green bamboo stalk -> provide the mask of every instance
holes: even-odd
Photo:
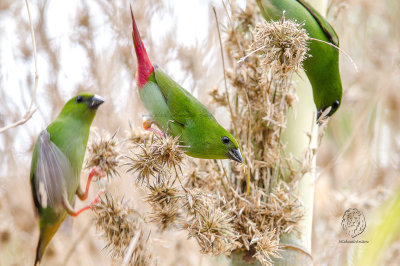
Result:
[[[311,172],[305,174],[299,182],[296,193],[299,199],[303,202],[305,210],[304,216],[297,227],[299,231],[281,235],[280,243],[282,247],[280,254],[282,258],[274,260],[274,265],[312,265],[311,250],[312,220],[313,212],[314,188],[316,157],[313,157],[311,164]],[[312,139],[311,144],[315,149],[318,135],[317,127],[315,124],[315,107],[314,105],[311,86],[304,72],[298,76],[294,76],[294,81],[298,84],[296,87],[299,100],[296,104],[295,108],[289,110],[288,117],[287,127],[282,136],[282,140],[286,145],[285,154],[291,154],[296,158],[303,158],[306,150],[310,148],[310,139],[307,133],[312,133]]]
[[[298,101],[293,109],[289,110],[288,115],[287,127],[282,134],[282,141],[286,143],[286,149],[283,153],[291,154],[296,158],[303,158],[306,150],[310,148],[310,138],[307,134],[311,133],[311,145],[314,149],[317,145],[318,131],[315,121],[316,111],[312,93],[312,88],[303,70],[299,75],[296,74],[293,79],[297,86],[296,86]],[[312,224],[314,197],[314,186],[316,162],[315,155],[311,163],[311,171],[303,176],[299,182],[296,193],[298,197],[304,204],[305,210],[305,214],[298,226],[298,232],[294,232],[281,235],[280,242],[282,246],[280,253],[281,258],[277,258],[273,260],[274,265],[312,265],[311,248]],[[307,0],[310,4],[318,10],[321,14],[325,15],[327,8],[327,0]],[[262,265],[258,262],[249,264],[242,260],[244,253],[239,253],[232,256],[231,265],[237,266],[242,265]]]
[[[314,199],[314,186],[316,162],[316,155],[312,161],[311,172],[305,174],[300,181],[298,187],[297,191],[299,199],[304,203],[305,210],[305,214],[298,226],[299,234],[295,232],[285,234],[281,236],[280,243],[283,247],[280,254],[282,258],[274,259],[274,265],[313,265],[311,253],[312,227],[312,223]],[[310,140],[306,133],[312,132],[311,140],[311,144],[314,149],[317,145],[318,130],[315,124],[315,107],[312,94],[312,88],[303,70],[299,75],[295,75],[294,82],[297,82],[297,95],[299,99],[295,107],[289,111],[287,127],[282,136],[282,140],[287,143],[286,149],[285,153],[290,153],[297,158],[301,158],[310,144]],[[317,9],[321,14],[325,15],[327,8],[327,0],[308,0],[307,2]]]

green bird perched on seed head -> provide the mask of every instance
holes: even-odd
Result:
[[[80,186],[80,174],[88,140],[90,127],[96,113],[97,109],[104,101],[101,97],[90,94],[80,94],[67,102],[58,117],[44,130],[40,134],[35,144],[31,164],[30,178],[33,200],[39,216],[39,222],[40,234],[36,252],[35,265],[40,262],[46,248],[52,238],[57,231],[62,222],[66,219],[68,214],[75,216],[87,209],[97,201],[102,191],[99,194],[92,203],[78,211],[73,210],[74,200],[76,195],[82,200],[87,198],[89,186],[91,180],[93,176],[98,175],[101,177],[102,173],[99,169],[93,169],[89,176],[85,193]]]
[[[174,136],[178,136],[185,149],[186,154],[193,157],[208,159],[231,159],[236,161],[242,163],[243,161],[237,142],[233,136],[219,124],[205,106],[156,66],[153,66],[149,59],[145,48],[140,36],[131,7],[131,12],[133,27],[132,37],[137,58],[138,66],[136,77],[137,86],[140,98],[145,107],[150,113],[152,121],[145,121],[143,124],[144,128],[154,131],[151,127],[153,121],[158,127]]]
[[[303,63],[304,70],[313,88],[313,96],[315,104],[317,108],[317,120],[325,111],[329,117],[334,114],[340,106],[342,95],[342,87],[339,69],[339,49],[319,41],[320,40],[329,43],[339,48],[339,40],[335,31],[322,15],[317,12],[313,7],[303,0],[256,0],[262,14],[266,20],[281,20],[284,11],[286,18],[294,20],[300,23],[304,23],[304,28],[310,37],[317,40],[312,40],[309,46],[309,56]]]

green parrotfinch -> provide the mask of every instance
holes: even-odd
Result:
[[[339,52],[338,48],[333,47],[325,43],[314,40],[310,40],[309,51],[310,56],[304,62],[304,70],[312,86],[314,102],[317,108],[317,120],[328,107],[330,110],[327,115],[330,116],[334,114],[340,106],[342,95],[342,87],[339,69]],[[335,31],[322,15],[317,12],[312,6],[303,0],[257,0],[257,2],[262,14],[266,20],[280,20],[285,10],[285,17],[289,19],[295,20],[299,23],[304,23],[304,28],[308,33],[311,38],[327,42],[339,47],[339,40]]]
[[[89,94],[80,94],[67,102],[58,116],[46,129],[41,132],[35,144],[31,164],[30,178],[33,200],[39,216],[39,222],[40,234],[36,252],[35,265],[39,263],[47,246],[61,224],[69,214],[75,216],[87,207],[76,213],[73,209],[75,194],[81,199],[86,199],[89,186],[86,187],[86,192],[83,192],[80,186],[80,175],[89,135],[89,130],[98,108],[104,101],[101,97]],[[91,178],[94,174],[99,174],[95,171],[92,171],[87,184],[89,185]]]
[[[208,159],[231,159],[241,163],[243,162],[242,156],[237,142],[233,136],[219,124],[207,108],[188,92],[173,80],[159,68],[151,63],[141,38],[131,9],[133,28],[132,36],[138,64],[137,65],[136,81],[140,98],[156,125],[173,136],[178,136],[185,149],[186,154],[193,157]],[[149,130],[151,125],[144,125]]]

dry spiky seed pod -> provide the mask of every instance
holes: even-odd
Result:
[[[203,209],[207,208],[214,207],[214,200],[212,196],[212,195],[204,193],[199,188],[195,188],[193,189],[189,189],[185,190],[185,194],[183,198],[183,206],[182,206],[189,215],[196,215]]]
[[[305,60],[308,49],[307,46],[307,42],[309,38],[306,30],[302,28],[303,25],[291,20],[287,20],[283,17],[281,21],[264,22],[256,25],[255,32],[255,40],[251,47],[257,51],[261,50],[264,52],[260,54],[262,60],[262,64],[270,65],[272,71],[281,75],[291,74],[302,66],[302,62]]]
[[[180,198],[182,197],[182,193],[178,187],[174,186],[174,182],[169,179],[161,178],[161,180],[156,182],[148,187],[150,191],[146,197],[146,201],[150,203],[152,205],[159,205],[160,207],[164,207],[170,204],[175,205],[179,199]]]
[[[204,177],[204,173],[203,172],[199,172],[197,168],[193,168],[186,176],[187,177],[185,185],[185,187],[190,188],[200,188],[206,185],[207,183]]]
[[[251,244],[256,243],[256,247],[255,248],[256,252],[254,256],[255,257],[256,257],[261,264],[265,266],[272,266],[273,264],[271,257],[280,258],[281,258],[279,251],[280,248],[278,239],[275,231],[267,231],[263,233],[257,232]]]
[[[156,204],[152,206],[152,211],[148,217],[149,217],[150,221],[155,223],[159,226],[160,226],[161,231],[164,231],[168,229],[176,228],[180,228],[183,220],[183,217],[179,205],[169,204],[165,206],[161,206],[157,204]]]
[[[194,237],[197,241],[203,253],[209,253],[215,256],[226,254],[230,254],[239,244],[235,241],[239,237],[238,233],[234,230],[231,223],[234,218],[230,212],[222,210],[214,205],[215,206],[205,206],[197,210],[192,218],[186,226],[190,237]]]
[[[148,243],[148,237],[144,232],[144,223],[139,213],[134,209],[129,206],[127,201],[115,199],[109,194],[106,194],[101,198],[99,203],[93,206],[93,208],[95,215],[95,223],[98,230],[102,232],[107,244],[106,247],[109,251],[111,256],[115,259],[121,260],[127,256],[126,252],[131,252],[129,262],[130,265],[151,265],[152,255],[150,247]],[[131,247],[133,239],[136,240],[135,246]],[[129,246],[131,250],[127,250]]]
[[[150,132],[145,130],[134,128],[132,126],[130,122],[129,125],[130,130],[127,131],[127,138],[131,145],[135,146],[138,144],[147,142],[151,142],[151,141],[153,134]]]
[[[135,154],[134,153],[132,157],[128,156],[124,156],[129,160],[126,164],[129,168],[128,168],[127,172],[137,173],[137,181],[142,183],[145,179],[148,185],[150,178],[162,173],[163,172],[162,165],[160,165],[156,155],[154,147],[152,142],[146,142],[135,146],[139,148],[139,152]]]
[[[88,146],[88,158],[86,164],[86,168],[98,167],[107,174],[107,176],[119,175],[117,168],[119,165],[120,156],[120,152],[118,148],[118,142],[116,137],[117,131],[111,136],[107,134],[101,134],[100,136],[96,132],[96,137],[92,138],[91,142]]]
[[[153,144],[155,148],[154,155],[157,159],[160,165],[165,165],[168,167],[174,167],[179,166],[182,162],[184,158],[184,153],[183,146],[179,144],[179,136],[175,137],[169,136],[171,135],[167,135],[163,138],[158,137]]]
[[[287,233],[292,231],[304,215],[304,210],[303,205],[292,192],[292,188],[287,185],[284,181],[280,181],[277,185],[272,193],[270,193],[268,202],[266,206],[264,215],[268,215],[270,219],[270,223],[271,228],[275,228],[278,233],[286,232]]]

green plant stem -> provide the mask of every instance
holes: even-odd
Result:
[[[315,122],[316,110],[312,94],[312,88],[304,72],[302,70],[299,75],[295,75],[293,79],[297,86],[296,86],[298,101],[293,109],[289,110],[288,117],[287,127],[282,133],[282,140],[286,145],[285,155],[291,154],[296,158],[303,159],[306,150],[310,148],[310,136],[307,134],[311,133],[311,148],[317,147],[318,130]],[[273,265],[312,265],[313,261],[311,256],[312,224],[314,197],[314,186],[316,162],[315,155],[311,162],[310,172],[305,174],[299,181],[296,193],[299,199],[303,202],[305,210],[305,214],[303,218],[297,226],[298,232],[293,232],[281,235],[280,242],[282,246],[280,253],[281,258],[273,258]],[[321,14],[325,15],[327,8],[327,0],[308,0],[308,2],[318,10]],[[231,265],[238,266],[238,265],[260,265],[259,262],[249,264],[243,261],[243,253],[239,253],[232,256]]]
[[[274,265],[313,265],[311,254],[312,224],[314,197],[314,186],[316,162],[316,156],[314,156],[311,163],[311,171],[303,176],[300,180],[297,189],[297,196],[303,202],[305,210],[305,215],[298,225],[298,233],[294,232],[282,235],[279,243],[283,246],[281,254],[282,258],[274,259]],[[311,133],[311,147],[316,149],[318,136],[318,130],[315,124],[315,107],[312,94],[312,87],[303,71],[299,75],[295,75],[294,80],[298,85],[296,86],[297,90],[298,101],[293,109],[289,111],[288,116],[287,128],[282,135],[282,140],[287,143],[286,149],[285,153],[290,153],[297,158],[303,158],[306,150],[310,145],[310,139],[307,133]],[[308,2],[322,14],[326,15],[327,5],[327,0],[308,0]]]
[[[288,112],[288,118],[287,127],[283,133],[281,139],[286,145],[285,155],[290,154],[303,161],[306,150],[310,148],[310,137],[306,134],[311,133],[311,147],[315,149],[318,135],[317,127],[315,124],[315,106],[313,100],[311,86],[303,72],[300,76],[293,77],[296,83],[298,100],[295,107]],[[280,243],[282,246],[282,251],[280,254],[282,258],[274,260],[274,265],[308,265],[312,264],[311,251],[311,242],[314,192],[314,185],[316,160],[315,155],[311,162],[311,171],[305,174],[299,181],[296,193],[298,198],[303,202],[305,211],[304,216],[297,226],[298,232],[293,232],[281,235]],[[301,167],[299,165],[294,167]]]

